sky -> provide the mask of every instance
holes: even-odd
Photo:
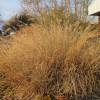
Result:
[[[4,20],[8,20],[9,19],[13,16],[17,14],[15,13],[18,13],[20,11],[21,7],[21,5],[20,0],[0,0],[0,16],[1,14],[0,19]]]

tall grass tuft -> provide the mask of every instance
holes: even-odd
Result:
[[[0,48],[0,71],[5,74],[6,78],[6,82],[7,81],[14,85],[13,92],[14,93],[11,93],[9,98],[17,98],[20,100],[32,100],[36,97],[34,96],[40,95],[44,96],[47,95],[54,96],[59,95],[63,95],[75,98],[76,100],[80,100],[85,97],[89,95],[94,94],[94,91],[99,90],[100,84],[100,44],[98,40],[99,35],[100,35],[91,25],[87,25],[87,27],[83,27],[80,22],[77,21],[72,24],[68,24],[63,27],[59,24],[50,25],[49,30],[45,26],[44,28],[42,23],[42,25],[33,25],[29,27],[24,28],[17,32],[17,34],[11,37],[9,37],[11,42],[9,43],[11,44],[3,44]]]

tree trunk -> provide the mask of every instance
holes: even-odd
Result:
[[[66,15],[68,15],[69,17],[70,13],[70,0],[65,0],[65,3]]]
[[[75,7],[75,15],[78,16],[78,0],[76,0],[74,1]]]
[[[100,26],[100,16],[98,16],[98,22],[99,28]],[[100,32],[100,28],[99,29]]]

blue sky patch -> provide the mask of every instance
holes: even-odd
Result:
[[[17,11],[18,13],[19,11],[21,8],[20,4],[21,6],[20,0],[0,0],[0,15],[1,15],[0,19],[7,20],[13,16],[16,15]]]

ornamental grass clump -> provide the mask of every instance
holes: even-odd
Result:
[[[81,26],[77,20],[73,25],[66,25],[66,27],[61,27],[61,25],[57,24],[51,25],[48,31],[48,28],[47,28],[42,25],[33,25],[29,27],[24,28],[17,32],[17,34],[12,36],[13,37],[9,37],[10,41],[11,41],[9,45],[5,44],[1,44],[3,45],[0,47],[0,61],[1,59],[0,66],[0,71],[6,74],[6,78],[9,82],[15,86],[14,90],[13,91],[13,97],[18,98],[20,99],[18,100],[32,100],[37,96],[39,95],[43,97],[48,96],[52,98],[56,96],[63,96],[67,97],[71,99],[73,98],[77,100],[79,99],[80,100],[92,94],[99,96],[93,92],[99,90],[100,84],[100,51],[99,34],[97,30],[92,31],[94,30],[93,29],[89,24],[84,30]]]

